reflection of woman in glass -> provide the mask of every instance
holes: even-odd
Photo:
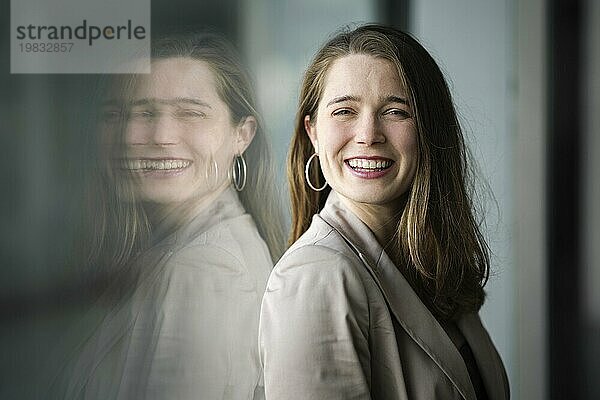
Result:
[[[104,149],[102,158],[108,161],[98,185],[96,236],[90,262],[98,268],[107,268],[111,283],[98,307],[108,313],[81,349],[71,366],[63,394],[65,398],[154,398],[251,399],[262,395],[261,376],[257,345],[257,331],[260,301],[274,257],[278,256],[280,223],[273,190],[270,157],[247,75],[230,46],[215,34],[196,34],[160,40],[153,43],[152,74],[125,79],[111,88],[103,125]]]
[[[464,143],[448,88],[434,60],[413,38],[399,31],[371,24],[337,35],[321,48],[305,74],[288,166],[293,209],[291,242],[295,242],[279,261],[269,280],[261,311],[260,338],[266,399],[508,399],[508,386],[503,365],[477,314],[484,300],[483,286],[487,279],[489,267],[488,251],[473,214],[467,183],[467,169]]]

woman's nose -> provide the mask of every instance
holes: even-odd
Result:
[[[177,144],[178,140],[178,134],[177,125],[175,121],[169,116],[165,114],[160,114],[154,126],[153,133],[151,137],[151,144],[160,145],[166,145]]]
[[[136,121],[130,122],[127,131],[127,140],[129,144],[138,145],[151,145],[164,146],[177,144],[179,140],[177,125],[168,115],[162,114],[158,114],[151,117],[147,117],[145,121]]]
[[[359,144],[370,145],[377,143],[381,143],[385,142],[385,136],[383,135],[377,116],[367,115],[360,119],[356,127],[355,138],[355,142]]]

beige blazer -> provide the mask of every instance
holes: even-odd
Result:
[[[116,303],[113,308],[96,310],[97,314],[104,315],[101,323],[91,333],[55,385],[53,399],[218,399],[247,400],[262,398],[262,374],[258,352],[258,324],[260,303],[272,265],[267,246],[260,236],[250,215],[246,214],[235,191],[227,189],[218,199],[187,224],[141,255],[136,262],[142,271],[139,280],[133,283],[132,294]]]
[[[457,399],[476,400],[474,389],[462,357],[442,327],[418,297],[389,258],[366,225],[341,204],[336,194],[332,192],[322,212],[314,217],[310,228],[284,255],[271,273],[262,303],[259,331],[259,342],[264,372],[266,400],[315,399],[404,399],[409,400]],[[490,400],[509,399],[508,381],[501,359],[477,314],[469,314],[461,317],[457,325],[471,347]]]

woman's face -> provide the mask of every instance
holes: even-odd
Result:
[[[235,155],[244,151],[254,132],[248,138],[241,134],[243,123],[236,127],[232,122],[229,108],[218,95],[214,74],[206,62],[185,58],[172,58],[152,62],[152,74],[139,76],[127,101],[128,109],[124,136],[125,156],[122,165],[129,175],[142,201],[163,204],[174,204],[201,201],[212,193],[228,184],[227,172]]]
[[[395,65],[387,60],[366,55],[355,54],[342,57],[333,62],[326,76],[325,85],[318,108],[316,121],[310,121],[309,116],[305,117],[305,128],[319,157],[321,168],[328,183],[342,198],[356,203],[395,206],[397,199],[409,190],[416,170],[418,156],[417,135],[413,113],[408,103],[408,92],[401,82]]]

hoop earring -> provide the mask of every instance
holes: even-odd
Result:
[[[309,171],[312,160],[316,157],[318,157],[318,153],[314,153],[307,161],[305,168],[305,175],[306,181],[309,187],[315,191],[319,192],[320,191],[324,190],[327,186],[327,182],[325,182],[323,186],[320,188],[316,188],[311,182],[309,176]]]
[[[247,167],[245,159],[243,158],[243,154],[235,156],[233,161],[231,175],[232,183],[235,188],[240,193],[244,188],[246,184],[247,176]]]

